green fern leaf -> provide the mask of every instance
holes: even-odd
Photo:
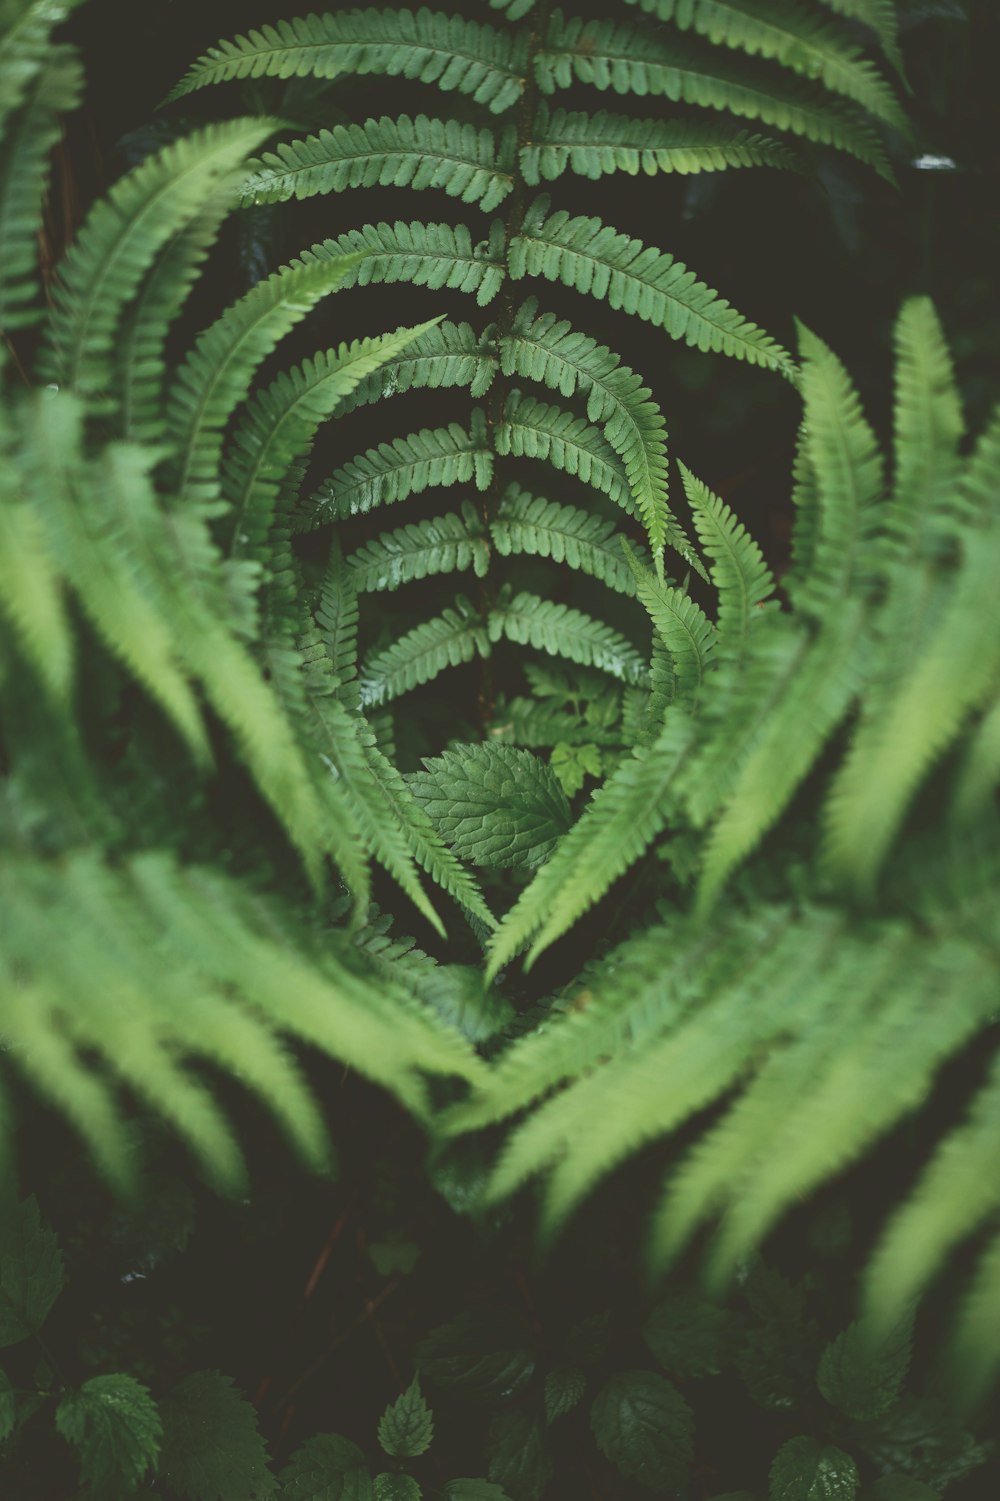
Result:
[[[572,413],[513,390],[505,401],[501,422],[495,433],[496,452],[502,456],[509,455],[541,459],[593,486],[631,515],[636,514],[624,466],[600,431]]]
[[[443,573],[472,569],[479,578],[487,572],[488,549],[480,519],[469,502],[463,502],[460,515],[452,513],[406,525],[364,544],[348,558],[347,563],[355,589],[359,592],[394,590],[404,583]]]
[[[609,227],[595,217],[572,217],[563,210],[549,216],[547,198],[541,197],[527,210],[520,234],[512,241],[509,252],[510,276],[519,279],[527,275],[539,275],[595,297],[664,328],[671,336],[701,350],[717,351],[794,376],[794,367],[788,355],[776,342],[698,280],[681,262]]]
[[[299,513],[298,523],[303,529],[366,512],[377,506],[394,503],[426,489],[474,481],[480,490],[487,488],[492,472],[493,453],[487,444],[485,414],[475,408],[468,432],[453,422],[445,428],[427,429],[382,444],[351,461],[320,486]]]
[[[499,114],[517,102],[523,90],[526,38],[496,31],[493,27],[423,8],[419,12],[362,10],[285,20],[213,46],[192,67],[168,97],[174,99],[211,84],[227,80],[266,77],[303,77],[332,78],[344,74],[385,74],[432,83],[444,90],[457,90]]]
[[[726,505],[694,476],[683,464],[679,464],[685,491],[702,546],[712,561],[711,574],[719,594],[717,626],[717,645],[720,652],[742,653],[754,623],[752,612],[762,607],[774,590],[774,581],[759,548]]]
[[[491,944],[487,976],[491,979],[537,934],[528,962],[572,925],[646,849],[668,818],[670,789],[691,745],[691,725],[684,715],[676,714],[647,751],[632,753],[593,796],[589,805],[502,922]]]
[[[440,615],[418,625],[390,646],[366,659],[362,669],[360,684],[361,703],[364,708],[376,707],[432,679],[448,667],[470,661],[477,655],[490,655],[489,638],[475,609],[464,596],[456,596],[455,609],[447,608]]]
[[[51,34],[75,9],[80,0],[15,0],[14,4],[8,4],[0,21],[0,138],[6,134],[6,123],[11,113],[23,103],[33,79],[52,58]]]
[[[36,320],[37,270],[38,234],[46,190],[52,149],[60,136],[61,116],[76,106],[82,89],[82,72],[76,56],[70,48],[50,47],[45,66],[23,84],[28,96],[12,123],[8,119],[0,149],[0,329],[12,330]],[[0,101],[6,92],[0,83]]]
[[[1000,1236],[995,1235],[980,1259],[946,1354],[947,1366],[956,1405],[963,1411],[971,1411],[987,1397],[997,1374],[997,1351],[994,1341],[983,1338],[983,1331],[995,1328],[1000,1302]]]
[[[895,328],[896,388],[894,444],[896,459],[889,525],[897,535],[898,545],[909,553],[933,551],[942,522],[956,510],[955,490],[960,468],[958,450],[965,429],[950,355],[936,314],[928,298],[912,298],[904,305]]]
[[[499,555],[526,554],[552,558],[599,580],[617,592],[635,595],[635,581],[622,553],[622,547],[630,545],[615,530],[612,522],[599,515],[530,495],[513,483],[505,492],[490,530],[493,543]]]
[[[667,586],[646,570],[638,560],[626,551],[626,558],[635,578],[637,593],[670,656],[673,670],[674,702],[684,707],[691,707],[696,701],[715,646],[716,630],[703,612],[684,590]]]
[[[483,397],[491,386],[498,363],[491,325],[478,335],[468,323],[457,324],[445,321],[429,329],[400,354],[384,363],[378,372],[362,381],[342,401],[338,411],[341,416],[357,408],[417,389],[440,389],[468,386],[474,400]]]
[[[511,599],[499,599],[488,620],[489,639],[494,642],[504,638],[598,669],[631,684],[644,685],[647,669],[643,659],[622,635],[602,622],[566,605],[543,599],[523,590]]]
[[[477,303],[484,307],[497,295],[505,279],[505,233],[502,219],[492,221],[486,238],[475,242],[467,226],[396,221],[393,225],[384,222],[349,232],[314,249],[333,256],[361,253],[366,257],[345,285],[364,285],[399,282],[436,289],[446,287],[476,294]]]
[[[819,0],[841,16],[864,23],[876,33],[886,56],[899,73],[904,72],[898,44],[898,20],[895,0]]]
[[[223,433],[229,418],[246,395],[252,376],[284,335],[324,296],[347,281],[359,258],[355,253],[328,255],[320,248],[272,274],[235,303],[202,334],[174,377],[169,395],[167,423],[177,454],[177,488],[181,499],[209,503],[219,495],[218,473],[221,461]]]
[[[409,788],[458,857],[487,868],[531,868],[541,864],[570,825],[570,807],[551,769],[532,753],[495,743],[456,746],[433,758],[424,758],[424,770],[408,777]]]
[[[277,128],[274,120],[245,119],[205,127],[148,158],[124,177],[90,212],[62,266],[43,364],[45,378],[94,396],[110,385],[113,350],[119,320],[161,247],[199,212],[213,195],[234,193],[238,175],[247,155]]]
[[[560,109],[550,111],[543,105],[536,119],[530,143],[521,147],[519,158],[523,179],[530,187],[558,179],[568,169],[578,175],[595,180],[608,173],[623,171],[632,176],[665,173],[689,174],[747,167],[793,168],[797,165],[793,152],[783,142],[714,122],[641,119],[599,111],[592,115]]]
[[[387,186],[440,189],[466,203],[478,203],[483,213],[494,210],[514,188],[508,163],[513,143],[508,134],[498,147],[490,131],[454,121],[402,115],[396,119],[386,116],[360,124],[340,125],[305,139],[282,144],[250,165],[249,175],[241,188],[244,204],[275,203],[358,187]]]
[[[336,534],[332,540],[327,567],[321,586],[315,614],[317,627],[332,671],[337,680],[336,697],[356,708],[357,686],[358,627],[359,617],[356,581],[348,561],[343,558]]]
[[[870,113],[899,129],[906,130],[908,124],[896,97],[872,63],[864,59],[860,48],[836,25],[813,16],[789,0],[701,0],[693,6],[689,0],[627,0],[663,21],[671,21],[681,30],[690,30],[714,43],[772,60],[858,103]]]
[[[535,56],[535,77],[545,95],[579,82],[621,94],[660,95],[673,102],[726,111],[849,152],[891,181],[891,170],[878,134],[850,101],[825,97],[803,82],[776,77],[766,66],[722,61],[717,48],[680,43],[666,32],[654,32],[604,21],[564,20],[559,14],[553,15],[546,44]]]

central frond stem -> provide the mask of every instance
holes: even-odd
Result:
[[[539,95],[535,76],[534,61],[547,31],[551,0],[541,0],[532,19],[525,70],[524,88],[517,105],[515,118],[516,136],[512,167],[513,189],[507,201],[507,211],[504,223],[504,256],[506,261],[510,245],[521,231],[526,203],[526,186],[520,167],[522,148],[531,142]],[[496,452],[496,433],[501,423],[510,383],[499,368],[486,404],[487,433],[490,446]],[[481,658],[478,706],[481,732],[485,736],[494,714],[496,693],[491,658]],[[500,294],[499,313],[494,321],[496,354],[499,362],[502,341],[512,330],[515,310],[515,301],[509,278],[505,278]],[[498,511],[505,483],[495,463],[491,480],[481,497],[480,508],[486,537],[491,536],[491,525]],[[494,605],[494,595],[488,570],[479,583],[479,607],[485,624]]]

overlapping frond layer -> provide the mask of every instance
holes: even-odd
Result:
[[[629,545],[608,519],[575,507],[533,496],[513,483],[505,492],[490,530],[491,541],[502,556],[525,554],[551,558],[599,580],[617,592],[635,595],[635,580],[621,549]]]
[[[404,115],[395,119],[386,116],[360,124],[342,125],[280,146],[250,164],[249,174],[240,189],[245,204],[273,203],[360,187],[387,186],[438,189],[466,203],[477,203],[484,213],[494,210],[514,188],[509,164],[511,137],[498,144],[490,131],[450,120]]]
[[[679,464],[686,496],[693,512],[695,528],[710,562],[711,579],[718,591],[717,643],[719,652],[740,654],[749,637],[753,624],[752,611],[760,610],[773,592],[774,580],[759,548],[729,508],[683,465]]]
[[[485,24],[423,9],[417,12],[386,10],[357,10],[280,21],[230,41],[221,41],[194,64],[169,97],[176,98],[206,86],[228,80],[267,77],[287,78],[309,76],[329,79],[344,73],[402,76],[463,93],[494,112],[502,112],[518,101],[524,86],[525,40]]]
[[[430,681],[448,667],[470,661],[477,655],[488,656],[490,648],[486,630],[475,607],[462,595],[456,597],[454,608],[448,607],[439,615],[418,625],[390,646],[369,656],[363,664],[360,681],[361,704],[366,708],[379,706],[423,683]]]
[[[645,685],[648,675],[645,660],[622,634],[598,619],[564,604],[544,599],[527,591],[521,591],[511,598],[501,598],[489,614],[487,623],[490,640],[494,642],[504,638],[586,666],[592,666],[632,685]]]
[[[360,547],[348,557],[347,564],[354,587],[361,593],[395,589],[403,584],[434,575],[471,569],[480,577],[484,576],[488,565],[488,547],[481,521],[472,505],[464,501],[460,514],[447,513],[386,532]]]

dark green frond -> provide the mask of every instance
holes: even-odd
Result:
[[[342,401],[338,411],[341,416],[356,408],[416,389],[440,389],[468,386],[472,397],[478,399],[489,391],[498,363],[490,327],[478,335],[468,323],[457,324],[446,321],[428,329],[403,352],[385,362],[378,372],[361,382]]]
[[[503,638],[588,666],[592,666],[630,684],[643,685],[647,678],[647,667],[642,657],[621,634],[603,622],[564,604],[544,599],[525,590],[508,600],[501,599],[490,613],[488,624],[490,640],[495,642]]]
[[[494,220],[485,239],[475,241],[467,226],[417,222],[370,225],[325,242],[314,250],[336,256],[361,253],[366,257],[346,284],[360,285],[401,282],[435,289],[444,287],[475,293],[478,305],[485,306],[495,297],[504,281],[504,229],[502,220]]]
[[[454,121],[402,115],[396,119],[386,116],[360,124],[340,125],[304,139],[282,144],[253,163],[241,190],[244,204],[274,203],[361,187],[386,186],[439,189],[466,203],[477,203],[484,213],[494,210],[513,189],[512,173],[502,165],[511,152],[509,143],[498,146],[490,131]]]
[[[470,502],[462,502],[461,514],[451,513],[402,526],[363,545],[348,557],[347,564],[351,579],[358,592],[392,590],[405,583],[434,575],[472,569],[480,578],[485,574],[488,562],[488,547],[481,520]]]
[[[751,612],[761,608],[774,591],[774,581],[759,548],[723,501],[704,486],[683,464],[679,464],[686,495],[692,510],[696,530],[703,548],[711,560],[711,576],[719,595],[717,619],[719,651],[741,653],[754,624]]]
[[[684,707],[692,707],[696,702],[715,647],[717,632],[704,613],[683,589],[668,586],[645,568],[639,560],[627,553],[626,558],[635,577],[637,593],[670,657],[673,673],[673,701]]]
[[[439,616],[418,625],[390,646],[371,655],[363,664],[360,683],[361,703],[364,708],[376,707],[434,678],[448,667],[472,660],[476,655],[489,656],[489,638],[477,612],[465,596],[456,596],[455,609],[447,608]]]
[[[172,100],[211,84],[233,79],[311,76],[329,79],[344,74],[401,76],[465,94],[498,113],[516,103],[524,86],[524,42],[492,27],[423,8],[419,12],[358,10],[281,21],[212,47],[193,66],[169,96]]]
[[[533,496],[513,484],[505,492],[490,530],[490,535],[498,553],[504,556],[526,554],[551,558],[598,579],[616,592],[635,595],[635,581],[622,552],[623,539],[608,519],[581,509]]]
[[[777,343],[694,276],[680,261],[606,225],[595,217],[571,217],[565,210],[548,215],[548,200],[542,197],[527,211],[521,232],[512,242],[509,253],[510,275],[517,278],[535,274],[598,298],[665,329],[671,336],[699,349],[716,351],[776,370],[792,378],[795,372],[791,359]]]
[[[631,515],[635,512],[624,466],[600,431],[572,413],[525,395],[515,389],[507,398],[501,423],[495,437],[497,454],[541,459],[595,487]]]

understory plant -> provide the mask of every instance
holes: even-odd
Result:
[[[832,150],[891,180],[894,148],[907,139],[894,6],[887,0],[646,0],[597,21],[517,0],[478,14],[370,9],[281,20],[211,48],[175,88],[166,137],[94,204],[53,276],[37,262],[52,149],[83,88],[79,58],[59,31],[75,0],[0,2],[0,319],[5,337],[0,428],[1,1035],[8,1198],[0,1231],[0,1341],[13,1347],[14,1377],[0,1374],[0,1433],[19,1487],[55,1426],[86,1496],[253,1499],[536,1501],[578,1481],[576,1423],[612,1496],[714,1494],[698,1476],[704,1417],[736,1387],[777,1418],[768,1456],[749,1459],[745,1494],[927,1501],[990,1457],[964,1427],[995,1382],[1000,1308],[997,784],[1000,780],[999,415],[967,440],[948,343],[928,299],[907,300],[895,326],[891,461],[845,367],[821,337],[799,327],[794,356],[671,255],[597,215],[557,207],[576,175],[599,210],[605,179],[769,168],[812,173]],[[574,1324],[523,1293],[523,1332],[481,1292],[416,1341],[363,1432],[328,1422],[296,1447],[277,1433],[278,1470],[228,1374],[60,1367],[45,1333],[65,1280],[56,1236],[18,1189],[13,1122],[45,1108],[68,1121],[113,1192],[151,1210],[143,1141],[157,1119],[192,1153],[189,1182],[252,1198],[242,1123],[262,1101],[312,1171],[332,1172],[330,1058],[390,1094],[428,1139],[424,1183],[484,1246],[514,1235],[525,1185],[540,1180],[535,1244],[569,1266],[595,1192],[635,1170],[646,1251],[628,1245],[625,1277],[647,1276],[648,1307],[612,1315],[610,1294]],[[704,354],[743,361],[792,386],[802,417],[789,493],[791,561],[776,571],[732,508],[679,461],[670,492],[664,383],[604,342],[608,307]],[[784,1277],[766,1259],[787,1218],[835,1193],[892,1138],[904,1161],[839,1293],[812,1267]],[[308,224],[312,243],[219,309],[232,221],[265,211]],[[461,201],[477,220],[398,217],[344,229],[339,193],[426,190]],[[445,93],[450,112],[345,117],[351,79],[371,75]],[[433,1439],[439,1398],[484,1415],[475,1479],[460,1479]],[[358,1253],[394,1286],[432,1256],[393,1221]],[[221,82],[252,91],[249,114],[203,124],[181,114]],[[335,333],[357,305],[376,326],[404,308],[405,326],[346,340]],[[435,423],[395,435],[398,408],[431,399]],[[951,1113],[920,1108],[952,1076],[960,1080]],[[924,1392],[907,1388],[915,1318]],[[304,136],[286,122],[301,113],[335,122]],[[368,286],[401,288],[381,320]],[[624,98],[628,114],[590,107],[594,91]],[[925,1335],[918,1308],[930,1289],[937,1309]],[[470,577],[444,604],[441,577]]]

